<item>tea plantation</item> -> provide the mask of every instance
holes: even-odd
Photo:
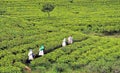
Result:
[[[120,0],[0,0],[0,73],[120,73]],[[45,44],[45,55],[41,57],[36,57],[30,64],[26,63],[27,58],[28,60],[28,55],[29,49],[32,49],[34,54],[38,56],[39,48],[41,44]],[[62,41],[64,38],[68,38],[71,34],[74,40],[74,43],[66,46],[64,47],[61,46]],[[46,3],[52,4],[55,8],[48,14],[48,12],[44,12],[41,10]],[[24,67],[28,66],[31,70],[28,70]]]

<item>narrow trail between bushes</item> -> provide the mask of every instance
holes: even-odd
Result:
[[[62,45],[59,45],[55,47],[48,50],[46,50],[44,51],[44,55],[48,53],[52,52],[57,49],[62,48]],[[80,40],[74,40],[74,43],[84,41],[82,40],[87,40],[89,38],[87,37],[84,38]],[[38,54],[35,54],[34,60],[38,58],[43,57],[38,55]],[[25,64],[30,64],[31,60],[30,62],[27,58]],[[69,45],[73,45],[71,44],[68,44],[65,46]]]

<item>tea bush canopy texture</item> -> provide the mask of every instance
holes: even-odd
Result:
[[[0,0],[0,73],[54,73],[120,73],[120,0]],[[66,38],[66,42],[69,36],[73,36],[73,43],[71,44],[66,43],[66,46],[62,47],[62,43],[64,38]],[[41,44],[44,44],[44,56],[39,56],[39,49]],[[30,49],[32,49],[33,54],[33,60],[31,61],[28,60],[28,54]]]

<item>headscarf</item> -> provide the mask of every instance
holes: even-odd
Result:
[[[39,50],[44,50],[44,45],[43,44],[41,45]]]

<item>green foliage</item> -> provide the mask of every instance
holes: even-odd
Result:
[[[64,72],[68,72],[67,71],[69,68],[70,67],[66,64],[62,63],[58,63],[53,65],[53,70],[58,73]]]
[[[0,9],[0,15],[4,15],[6,12],[6,10],[1,8]]]
[[[48,14],[48,18],[50,16],[50,12],[53,11],[53,10],[55,7],[53,4],[47,3],[45,4],[44,4],[42,9],[40,9],[44,12],[47,12]]]
[[[101,33],[110,34],[119,34],[120,30],[120,17],[119,19],[120,13],[119,14],[120,7],[119,0],[74,0],[76,1],[70,0],[44,0],[46,1],[40,0],[16,0],[18,1],[12,0],[0,0],[0,73],[23,73],[23,68],[24,68],[26,64],[24,64],[26,60],[28,57],[28,53],[29,49],[33,49],[33,53],[37,55],[38,55],[39,46],[42,44],[46,45],[45,46],[45,52],[47,52],[48,53],[43,56],[33,60],[30,65],[31,68],[33,73],[41,72],[42,73],[55,73],[59,72],[66,73],[100,73],[119,73],[120,71],[120,61],[119,63],[120,57],[120,48],[119,50],[120,44],[120,39],[118,38],[113,38],[97,37],[89,35],[98,33],[97,34]],[[60,46],[62,42],[63,38],[66,38],[71,35],[72,35],[75,42],[72,44],[65,47],[60,47],[56,49],[56,47]],[[46,18],[42,11],[48,13],[48,17],[50,12],[52,12],[53,16],[48,18]],[[69,1],[74,2],[73,3],[67,2]]]
[[[24,69],[26,65],[21,63],[22,62],[16,62],[15,61],[14,66],[18,67],[22,69]]]
[[[72,3],[73,3],[73,0],[68,0]]]
[[[107,73],[112,73],[110,69],[113,68],[113,72],[115,70],[119,72],[119,69],[116,68],[119,68],[115,65],[113,66],[114,61],[117,59],[114,57],[119,55],[119,51],[118,54],[117,54],[115,50],[119,49],[117,47],[119,45],[116,45],[116,48],[115,45],[115,43],[117,44],[116,42],[112,42],[113,40],[111,39],[102,38],[96,37],[91,37],[93,38],[89,38],[81,42],[75,43],[71,45],[64,48],[61,48],[53,52],[48,54],[41,58],[35,60],[31,63],[35,63],[37,64],[33,64],[33,68],[35,66],[40,66],[38,65],[43,66],[39,64],[43,63],[42,62],[37,62],[39,61],[43,61],[44,64],[44,61],[45,63],[44,59],[48,62],[50,62],[47,67],[47,69],[49,69],[53,72],[70,72],[70,68],[72,71],[76,71],[80,69],[82,70],[82,73],[84,72],[91,73],[93,72],[98,73],[104,72]],[[109,47],[108,44],[110,45],[114,44],[114,46],[113,47]],[[60,66],[63,64],[63,65],[68,65],[66,66]],[[117,39],[113,39],[115,40],[113,41],[119,40]],[[57,63],[61,64],[61,65],[57,65]],[[51,70],[51,66],[52,68],[53,70]],[[54,70],[54,68],[55,68],[57,69]],[[111,41],[106,41],[109,40]],[[104,46],[103,44],[104,42]],[[46,67],[45,65],[44,67]],[[57,66],[54,66],[55,65]]]
[[[0,73],[22,73],[20,69],[21,68],[10,66],[6,66],[4,67],[0,67]]]

